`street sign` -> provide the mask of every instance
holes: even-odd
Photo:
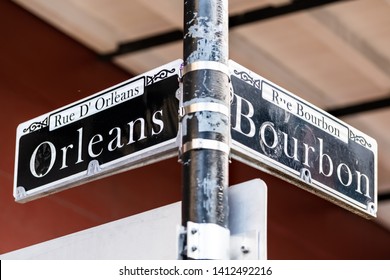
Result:
[[[176,97],[176,92],[179,87],[178,75],[183,60],[177,60],[167,64],[69,105],[21,124],[17,127],[14,188],[15,201],[24,202],[105,176],[130,169],[177,155],[177,147],[176,140],[178,127],[177,123],[178,101]]]
[[[232,149],[233,157],[237,159],[292,183],[365,217],[376,217],[377,207],[377,144],[375,140],[313,105],[234,62],[230,61],[231,80],[234,94],[231,109],[231,125]]]

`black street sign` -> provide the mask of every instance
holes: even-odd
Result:
[[[176,141],[178,126],[178,100],[175,93],[179,87],[178,77],[182,60],[177,60],[172,62],[69,105],[21,124],[17,127],[14,191],[15,201],[24,202],[105,176],[177,155],[177,146]]]
[[[377,207],[377,144],[375,140],[311,104],[234,62],[230,61],[231,80],[234,92],[231,109],[231,129],[233,157],[244,162],[283,179],[314,193],[356,213],[368,217],[376,217]]]

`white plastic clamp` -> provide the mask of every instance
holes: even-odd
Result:
[[[230,108],[222,104],[213,102],[197,102],[199,103],[195,103],[182,107],[180,107],[179,112],[179,116],[182,118],[186,114],[188,114],[202,111],[206,111],[217,112],[222,114],[228,117],[230,117]]]
[[[229,145],[219,141],[215,140],[208,139],[196,138],[197,139],[192,139],[191,141],[184,143],[182,147],[181,152],[183,154],[190,150],[199,149],[203,149],[218,150],[228,154],[230,154],[230,147]]]
[[[220,62],[214,61],[196,61],[183,66],[182,72],[182,76],[192,71],[201,70],[215,70],[223,73],[227,75],[230,81],[230,71],[228,66]]]

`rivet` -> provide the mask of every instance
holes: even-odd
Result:
[[[243,254],[248,254],[249,252],[249,248],[245,247],[246,246],[241,246],[241,250]]]

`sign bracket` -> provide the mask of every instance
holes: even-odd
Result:
[[[217,259],[250,260],[267,259],[267,187],[263,180],[257,179],[252,180],[229,187],[228,193],[229,197],[229,229],[224,229],[213,224],[198,223],[188,222],[187,227],[181,226],[177,227],[177,253],[178,259],[188,258],[195,259]],[[223,244],[229,244],[228,248]],[[208,239],[204,239],[206,235]]]

